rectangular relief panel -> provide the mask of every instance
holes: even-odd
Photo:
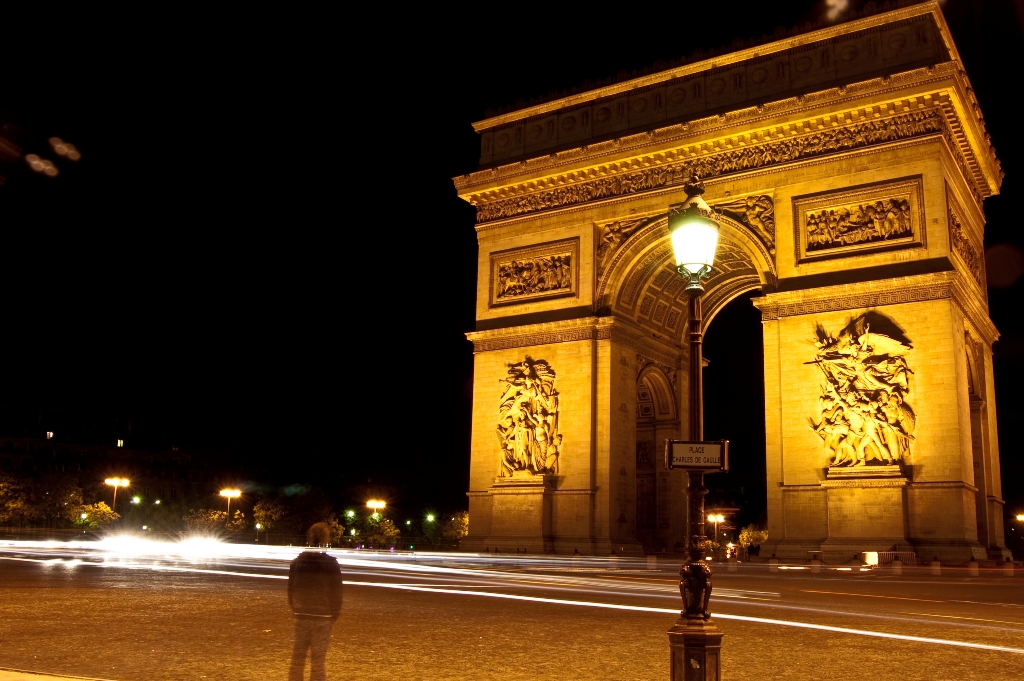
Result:
[[[896,181],[851,188],[843,191],[794,198],[794,222],[797,231],[796,238],[798,264],[823,259],[871,253],[892,249],[925,246],[925,236],[921,177],[917,176]]]
[[[493,252],[490,256],[491,279],[490,284],[490,306],[527,303],[542,299],[578,295],[579,265],[579,238],[574,238],[524,248]]]

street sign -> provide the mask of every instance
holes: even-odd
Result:
[[[666,448],[665,452],[666,466],[669,470],[676,469],[715,471],[728,471],[729,440],[715,441],[692,441],[666,440]]]

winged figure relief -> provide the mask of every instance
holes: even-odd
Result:
[[[774,205],[772,198],[765,195],[753,195],[726,203],[716,204],[715,209],[726,214],[752,229],[768,248],[775,248],[775,228]]]
[[[535,474],[557,473],[562,437],[558,430],[558,392],[554,386],[556,374],[547,361],[526,356],[524,361],[509,365],[499,404],[497,434],[500,450],[499,477],[508,477],[517,471],[529,471]]]
[[[809,363],[818,365],[824,379],[819,400],[819,420],[809,419],[811,429],[821,437],[831,466],[859,466],[895,464],[909,457],[917,421],[914,412],[908,401],[912,372],[905,357],[912,348],[909,344],[885,334],[873,332],[865,314],[848,324],[836,337],[819,328],[815,359]]]

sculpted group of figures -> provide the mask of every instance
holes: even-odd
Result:
[[[873,204],[849,206],[807,214],[807,251],[838,246],[874,242],[913,235],[910,206],[906,199],[887,199],[877,201]]]
[[[499,408],[499,418],[497,434],[501,450],[500,463],[500,477],[509,477],[516,471],[529,471],[536,474],[557,473],[559,450],[563,438],[558,432],[558,392],[554,387],[555,373],[546,360],[534,360],[528,355],[523,362],[509,366]]]
[[[587,202],[607,197],[634,193],[683,183],[694,175],[705,178],[807,158],[858,147],[944,131],[945,124],[936,109],[899,114],[886,119],[860,122],[803,136],[757,144],[715,153],[684,163],[668,164],[593,180],[577,182],[558,188],[485,203],[477,206],[477,220],[482,223],[555,207]]]
[[[571,289],[571,254],[566,254],[511,261],[507,263],[500,264],[498,268],[498,285],[497,298],[500,299],[566,289]]]
[[[915,427],[915,414],[905,399],[909,393],[910,370],[904,356],[912,348],[883,334],[873,333],[863,316],[851,322],[835,339],[820,328],[817,355],[813,363],[821,369],[826,380],[819,401],[821,414],[819,423],[810,418],[811,427],[822,439],[832,467],[894,464],[909,456]]]

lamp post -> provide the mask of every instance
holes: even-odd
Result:
[[[226,521],[231,522],[230,509],[230,502],[232,498],[237,498],[241,496],[241,490],[237,489],[222,489],[219,494],[222,496],[227,498],[227,513],[228,517]]]
[[[718,536],[718,525],[720,522],[724,522],[724,514],[708,514],[708,521],[715,523],[715,529],[714,540],[717,544]]]
[[[129,486],[130,482],[127,478],[114,478],[107,478],[104,482],[108,485],[113,486],[114,490],[111,510],[116,511],[116,495],[118,487],[125,487]]]
[[[369,500],[366,505],[373,511],[373,515],[375,519],[378,515],[380,511],[386,507],[386,502],[382,500]]]
[[[712,570],[703,559],[706,539],[704,535],[704,499],[708,491],[704,484],[705,470],[688,470],[688,562],[681,567],[679,584],[684,608],[678,621],[669,631],[672,681],[719,681],[722,632],[710,619],[708,608],[712,587]],[[700,178],[694,175],[683,186],[686,197],[685,202],[669,207],[668,224],[678,272],[687,281],[686,290],[689,294],[689,343],[690,355],[689,378],[690,392],[689,417],[691,441],[703,441],[703,419],[702,350],[703,322],[701,308],[701,295],[705,292],[702,281],[711,271],[718,239],[719,216],[702,198],[705,188]]]

